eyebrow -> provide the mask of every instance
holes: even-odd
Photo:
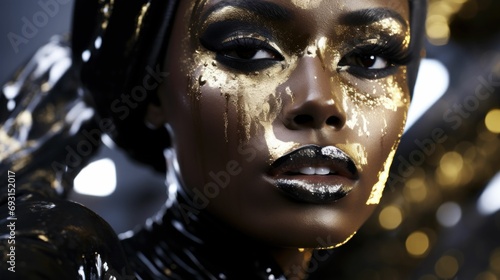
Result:
[[[224,0],[207,9],[201,18],[203,22],[209,15],[221,9],[229,6],[234,7],[240,8],[251,12],[263,18],[270,20],[284,21],[292,19],[292,12],[289,10],[277,4],[270,2],[251,0],[253,1],[243,0]]]
[[[349,25],[353,26],[360,25],[368,25],[379,21],[388,18],[392,18],[396,20],[401,23],[404,27],[408,27],[407,21],[397,12],[393,10],[384,8],[376,8],[372,9],[366,9],[358,10],[347,13],[340,16],[339,22],[344,25]]]

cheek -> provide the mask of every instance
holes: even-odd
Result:
[[[359,163],[363,170],[366,185],[371,186],[371,191],[366,202],[367,205],[378,204],[381,198],[393,158],[404,128],[409,104],[409,92],[403,75],[394,75],[381,80],[358,83],[346,80],[340,82],[345,97],[348,101],[346,107],[348,119],[346,125],[351,129],[361,143],[360,147],[351,145],[350,149],[356,149],[359,156]],[[403,68],[400,73],[405,73]]]
[[[198,109],[201,113],[198,117],[199,119],[212,118],[215,113],[221,121],[214,121],[218,124],[223,124],[224,133],[222,138],[227,143],[235,142],[240,144],[255,141],[255,135],[261,136],[263,143],[268,148],[270,161],[299,144],[291,142],[286,142],[278,140],[273,130],[273,124],[280,114],[285,98],[290,99],[290,94],[282,86],[289,78],[296,64],[297,57],[289,57],[290,62],[285,68],[282,64],[277,64],[263,71],[245,74],[238,74],[218,64],[213,58],[213,54],[199,50],[192,59],[196,67],[189,72],[189,98],[192,107]]]
[[[341,76],[335,82],[339,84],[343,97],[343,107],[346,111],[347,118],[346,125],[349,129],[353,130],[359,137],[373,137],[378,138],[378,136],[385,137],[391,129],[402,130],[406,118],[406,114],[409,104],[409,91],[406,85],[405,78],[401,75],[396,76],[390,76],[384,79],[378,80],[357,81]],[[404,73],[404,69],[400,72]]]

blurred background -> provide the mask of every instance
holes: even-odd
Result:
[[[367,223],[349,243],[335,250],[328,261],[318,260],[320,266],[314,273],[314,279],[328,279],[325,275],[335,272],[339,279],[411,279],[424,280],[445,279],[500,280],[500,50],[500,0],[430,0],[427,23],[427,52],[421,68],[406,130],[399,150],[395,159],[382,203]],[[92,209],[110,223],[118,234],[140,225],[160,208],[166,198],[163,176],[145,166],[137,165],[108,141],[74,180],[75,187],[69,198]],[[71,24],[72,0],[53,0],[58,9],[46,10],[41,4],[50,0],[32,1],[4,0],[0,4],[0,39],[0,82],[5,83],[17,68],[27,61],[53,34],[67,35]]]

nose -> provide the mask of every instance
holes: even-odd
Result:
[[[289,129],[295,130],[302,129],[319,129],[327,127],[339,130],[346,124],[346,114],[343,107],[342,96],[339,85],[333,82],[334,78],[331,72],[323,67],[322,62],[318,57],[303,57],[292,74],[287,84],[287,92],[292,94],[292,100],[284,105],[282,112],[285,126]]]

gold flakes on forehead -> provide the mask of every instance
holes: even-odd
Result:
[[[303,9],[313,9],[319,7],[319,5],[324,1],[322,0],[292,0],[291,2],[297,7]]]

